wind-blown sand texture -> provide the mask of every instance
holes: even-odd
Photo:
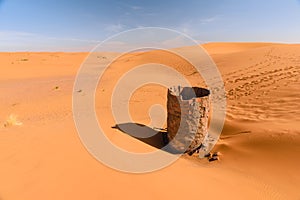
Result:
[[[80,141],[75,128],[72,113],[72,91],[76,73],[88,53],[0,53],[0,78],[0,200],[47,200],[86,199],[90,200],[109,199],[254,199],[300,199],[300,174],[299,170],[300,162],[300,108],[300,45],[260,43],[212,43],[203,45],[218,66],[225,84],[227,96],[227,113],[226,122],[221,137],[214,150],[221,152],[220,161],[209,162],[205,159],[200,160],[195,156],[184,155],[172,165],[159,171],[145,174],[131,174],[115,171],[101,164],[88,153]],[[188,77],[193,84],[203,86],[203,82],[191,66],[165,52],[155,51],[126,55],[115,62],[101,81],[96,96],[97,101],[96,108],[99,119],[107,136],[112,142],[129,151],[146,152],[157,150],[153,146],[111,127],[115,125],[109,106],[111,90],[120,76],[133,67],[148,61],[158,62],[174,68]],[[148,125],[150,120],[148,113],[150,106],[156,104],[166,105],[166,89],[156,85],[148,85],[136,91],[130,101],[130,111],[135,122]],[[111,53],[103,53],[99,58],[99,64],[110,63]],[[5,126],[12,115],[15,123]],[[156,72],[163,74],[164,70]]]

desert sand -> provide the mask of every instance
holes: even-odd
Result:
[[[213,150],[221,153],[220,161],[208,162],[206,158],[201,160],[196,156],[184,155],[173,164],[159,171],[143,174],[133,174],[116,171],[102,164],[90,155],[81,142],[76,131],[72,113],[72,92],[76,73],[88,53],[37,53],[33,52],[15,53],[0,53],[0,80],[0,200],[47,200],[86,199],[90,200],[109,199],[249,199],[300,199],[300,158],[300,123],[300,45],[292,44],[250,43],[209,43],[203,45],[218,66],[225,84],[227,96],[227,112],[225,125],[219,141]],[[129,151],[140,152],[155,151],[155,147],[113,128],[115,124],[109,107],[112,88],[120,76],[133,67],[150,61],[165,64],[181,72],[195,85],[204,86],[203,81],[189,64],[161,51],[154,51],[125,55],[113,63],[99,85],[96,95],[96,109],[98,117],[108,138],[115,144]],[[155,85],[148,85],[136,91],[129,102],[133,121],[143,124],[149,124],[148,109],[154,104],[166,105],[166,88]],[[109,63],[112,53],[103,53],[99,58],[99,63]]]

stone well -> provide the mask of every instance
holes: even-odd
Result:
[[[181,152],[192,153],[198,148],[199,148],[205,137],[208,132],[207,129],[208,124],[209,108],[209,97],[210,91],[206,89],[197,87],[187,87],[175,86],[168,89],[167,104],[167,110],[168,114],[167,119],[168,139],[171,145],[176,151]]]

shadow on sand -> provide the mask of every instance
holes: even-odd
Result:
[[[111,128],[117,129],[126,134],[129,135],[134,138],[154,147],[173,154],[178,154],[181,153],[177,151],[170,147],[170,144],[168,147],[167,144],[169,143],[167,135],[167,130],[165,129],[153,129],[145,125],[136,123],[125,123],[121,124],[117,124]]]

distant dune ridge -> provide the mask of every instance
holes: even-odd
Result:
[[[199,160],[197,156],[184,155],[172,165],[156,172],[138,175],[123,173],[111,169],[98,162],[84,148],[76,132],[72,114],[72,91],[76,73],[88,53],[37,53],[33,52],[19,53],[0,53],[1,72],[0,77],[0,125],[5,124],[8,116],[12,115],[11,119],[21,126],[0,126],[0,196],[3,200],[66,199],[189,199],[205,198],[210,199],[300,199],[299,189],[300,185],[299,159],[300,151],[300,89],[300,44],[251,43],[211,43],[203,45],[218,66],[225,84],[227,100],[227,112],[226,121],[221,137],[214,150],[220,153],[220,161]],[[150,152],[157,149],[154,145],[130,136],[113,127],[115,123],[110,108],[110,97],[113,87],[122,74],[136,66],[150,61],[164,64],[172,67],[186,76],[193,85],[205,86],[201,76],[185,61],[166,52],[154,51],[125,55],[114,62],[101,79],[96,95],[96,109],[99,122],[111,142],[129,151],[140,152]],[[146,125],[150,123],[148,111],[152,104],[166,105],[166,88],[156,85],[147,85],[135,91],[129,103],[132,117],[135,122]],[[102,53],[96,63],[100,66],[107,64],[112,57],[110,53]],[[80,95],[84,95],[85,91],[79,90]],[[164,70],[156,72],[164,74]],[[184,47],[189,49],[194,47]]]

